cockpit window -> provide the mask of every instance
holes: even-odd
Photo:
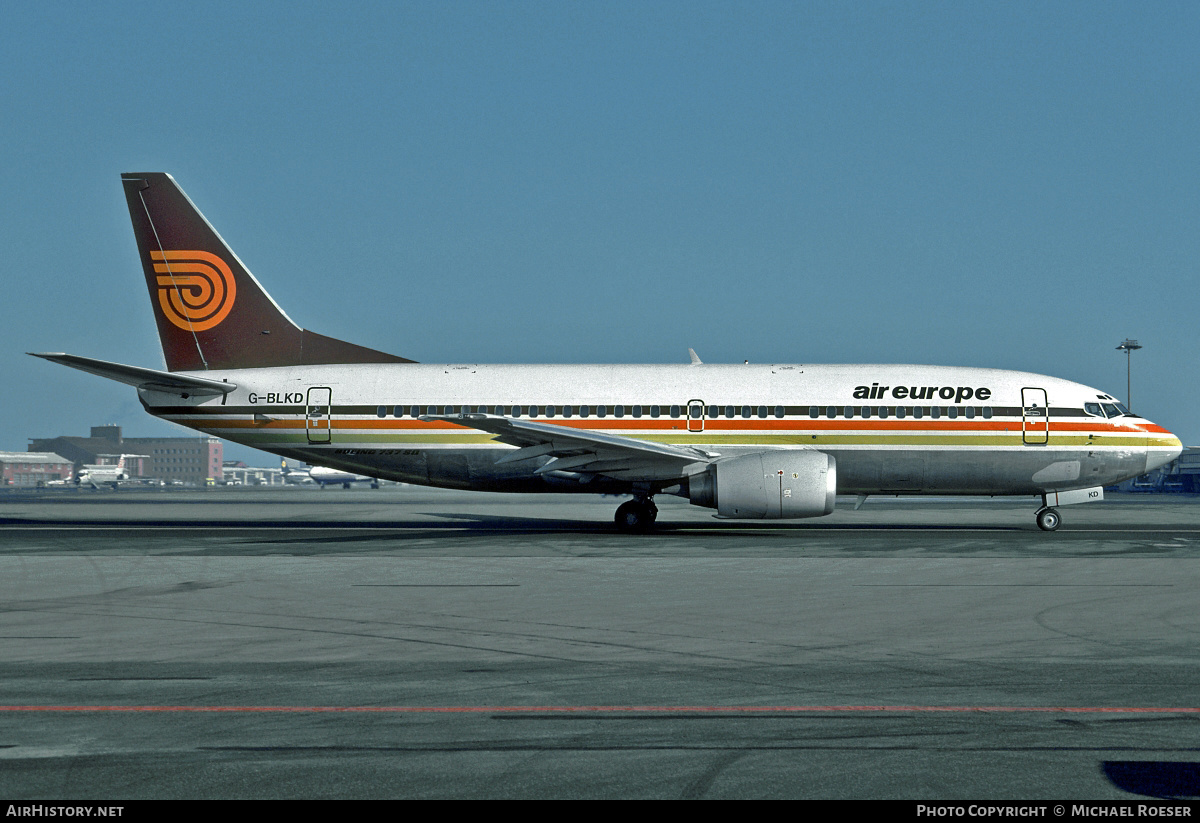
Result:
[[[1117,410],[1123,415],[1127,415],[1132,416],[1132,412],[1130,412],[1128,408],[1123,405],[1125,404],[1117,403],[1116,406]]]
[[[1084,403],[1084,411],[1088,414],[1096,416],[1104,416],[1099,403]]]
[[[1115,418],[1121,416],[1121,414],[1116,405],[1109,403],[1101,404],[1108,418]]]

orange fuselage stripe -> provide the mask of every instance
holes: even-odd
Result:
[[[706,421],[705,431],[737,432],[742,431],[824,431],[844,433],[869,432],[1018,432],[1022,430],[1020,420],[999,421],[943,421],[809,420],[763,420],[719,421]],[[528,418],[536,422],[576,429],[607,430],[613,429],[687,431],[687,420],[682,418],[673,421],[596,419],[592,420],[552,420],[544,418]],[[410,431],[457,430],[474,430],[469,426],[462,426],[444,421],[335,418],[333,424],[340,429]],[[263,422],[250,419],[218,419],[209,420],[189,420],[190,424],[202,424],[202,428],[302,429],[306,427],[306,419],[279,419]],[[1087,423],[1052,423],[1049,431],[1060,433],[1082,432],[1121,433],[1169,433],[1158,426],[1133,427]],[[1046,423],[1027,423],[1025,431],[1044,432]]]

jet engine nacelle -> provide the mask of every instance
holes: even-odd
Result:
[[[836,460],[830,455],[813,450],[780,449],[739,456],[719,461],[702,473],[689,477],[688,494],[690,503],[717,509],[720,517],[746,519],[780,519],[826,516],[834,510],[836,490]]]

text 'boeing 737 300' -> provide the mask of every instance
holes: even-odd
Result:
[[[1180,454],[1181,442],[1169,431],[1132,413],[1110,394],[1067,380],[1017,371],[909,365],[721,365],[693,362],[679,365],[426,365],[302,329],[277,305],[168,173],[123,173],[122,180],[167,367],[166,372],[57,352],[36,356],[134,386],[145,409],[154,416],[284,457],[356,475],[458,489],[510,492],[599,493],[632,496],[616,510],[616,525],[631,532],[649,529],[656,519],[655,495],[676,495],[733,519],[790,519],[828,515],[837,495],[1024,495],[1041,497],[1035,523],[1050,532],[1062,522],[1056,506],[1103,499],[1103,488],[1166,464]]]

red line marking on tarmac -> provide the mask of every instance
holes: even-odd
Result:
[[[894,705],[766,706],[514,706],[233,706],[66,705],[0,705],[0,712],[130,712],[293,713],[590,713],[601,714],[646,713],[681,714],[726,713],[800,714],[811,713],[1042,713],[1159,714],[1200,713],[1200,707],[1064,707],[1042,706],[916,706]]]

